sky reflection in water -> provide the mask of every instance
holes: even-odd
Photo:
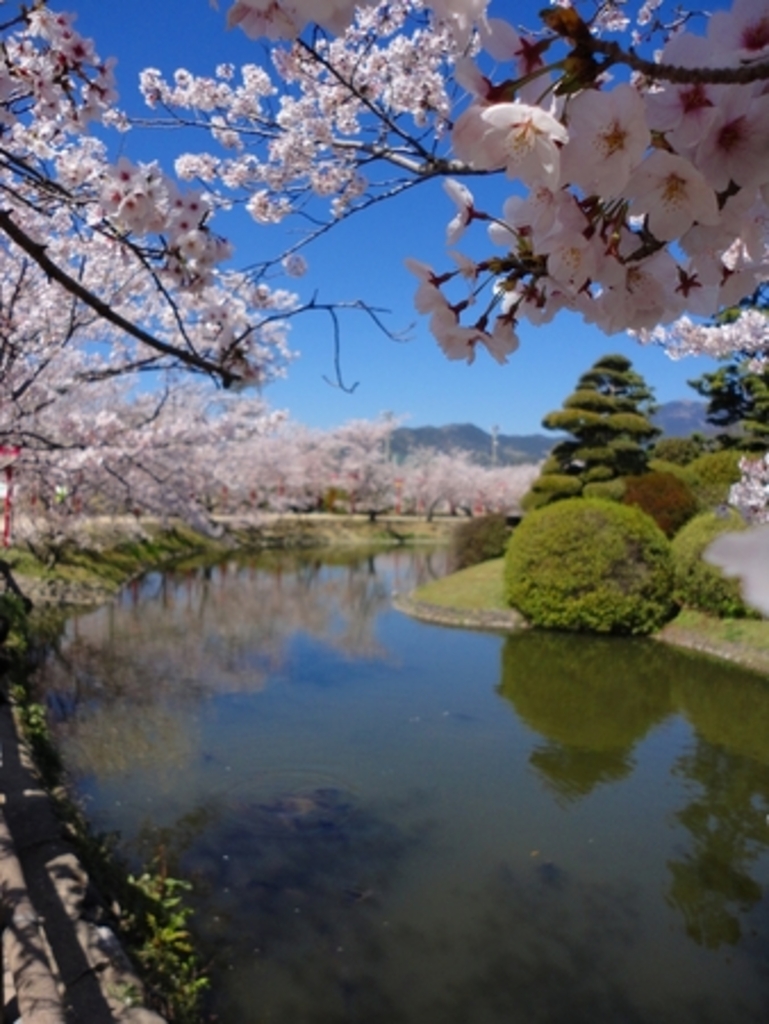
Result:
[[[418,624],[389,609],[389,594],[444,570],[443,554],[398,552],[368,557],[277,557],[182,575],[152,576],[115,606],[75,620],[42,674],[65,755],[97,827],[120,830],[127,852],[148,857],[162,845],[174,868],[196,881],[199,935],[215,959],[215,1008],[222,1023],[364,1024],[582,1024],[749,1024],[767,1020],[769,927],[769,682],[744,671],[651,642],[530,633],[504,638]]]

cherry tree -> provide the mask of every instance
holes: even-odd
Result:
[[[489,254],[481,259],[453,253],[454,267],[442,272],[412,259],[419,282],[416,302],[448,358],[472,360],[480,344],[501,362],[517,347],[516,326],[524,319],[540,325],[567,309],[608,332],[652,330],[686,315],[709,316],[752,292],[766,276],[765,235],[769,113],[766,11],[758,0],[743,0],[707,19],[703,32],[690,31],[697,20],[682,13],[665,26],[651,1],[634,12],[609,2],[588,21],[570,6],[554,7],[527,33],[490,14],[494,7],[483,0],[438,0],[425,6],[419,0],[368,4],[238,0],[229,8],[229,24],[274,41],[271,68],[219,66],[213,78],[178,70],[172,83],[154,68],[145,72],[141,83],[147,102],[186,123],[208,124],[215,149],[179,157],[177,172],[224,194],[235,192],[258,223],[278,221],[309,203],[328,196],[330,222],[430,178],[443,176],[456,211],[446,231],[450,247],[478,223],[488,229]],[[462,178],[497,173],[520,183],[497,211],[484,210]],[[626,32],[630,46],[616,40],[618,30]]]
[[[144,512],[164,519],[178,516],[208,531],[212,529],[210,494],[215,490],[211,468],[236,463],[243,448],[251,448],[255,437],[274,432],[284,417],[251,398],[237,395],[212,396],[209,389],[190,383],[170,391],[152,392],[139,397],[130,394],[126,379],[118,377],[68,393],[38,411],[17,462],[16,540],[36,545],[45,556],[55,558],[64,543],[80,533],[83,517]],[[42,437],[42,444],[28,443]]]
[[[521,500],[540,471],[540,466],[532,464],[490,468],[476,464],[469,453],[459,450],[451,452],[438,452],[428,448],[421,448],[414,451],[398,470],[403,498],[408,509],[424,514],[429,521],[439,512],[475,514],[494,511],[507,513],[517,511]]]
[[[209,468],[220,491],[227,487],[232,512],[254,514],[263,511],[276,513],[313,511],[320,506],[335,477],[330,436],[324,432],[311,430],[288,419],[274,425],[268,430],[252,434],[248,441],[234,449],[228,448],[226,458],[220,458]]]
[[[12,261],[21,262],[129,341],[131,358],[165,361],[216,374],[227,383],[269,379],[273,340],[263,306],[282,305],[262,280],[222,269],[231,249],[210,224],[225,203],[242,203],[257,223],[272,223],[328,200],[330,220],[314,228],[317,235],[342,217],[440,175],[456,208],[446,236],[452,248],[476,224],[488,228],[489,255],[479,258],[452,253],[454,267],[442,272],[412,260],[419,283],[416,302],[448,358],[472,360],[480,344],[501,362],[516,349],[518,322],[544,323],[565,309],[606,330],[653,330],[684,315],[709,316],[752,292],[764,278],[769,111],[766,13],[759,0],[736,0],[732,10],[715,13],[697,33],[696,19],[683,13],[665,25],[651,1],[635,11],[610,2],[587,20],[573,7],[553,7],[527,33],[494,16],[487,0],[414,0],[356,5],[345,0],[237,0],[228,11],[228,24],[273,41],[271,67],[220,65],[205,77],[180,68],[169,83],[158,69],[146,69],[140,83],[148,105],[211,132],[212,151],[179,154],[175,172],[195,185],[184,189],[153,164],[109,163],[107,144],[85,131],[91,125],[125,129],[131,124],[118,107],[112,66],[75,30],[71,18],[38,5],[5,22],[3,208],[0,225]],[[498,211],[486,211],[460,179],[495,174],[520,182]],[[281,260],[291,274],[303,271],[303,257],[291,250]]]
[[[71,15],[51,12],[43,2],[21,7],[0,26],[3,41],[0,82],[0,374],[14,400],[24,380],[35,378],[63,348],[95,344],[99,351],[85,372],[96,378],[118,373],[183,368],[215,377],[224,384],[265,383],[282,368],[288,353],[281,314],[295,306],[295,296],[227,268],[232,246],[213,230],[214,204],[200,189],[179,187],[156,163],[134,164],[124,157],[112,162],[102,133],[125,126],[117,102],[112,61],[99,58],[93,43],[76,32]]]
[[[389,439],[395,424],[392,419],[384,418],[376,421],[355,420],[333,431],[330,441],[334,462],[334,478],[341,490],[347,494],[347,505],[350,512],[364,512],[373,521],[378,513],[391,509],[394,503],[395,466],[389,456]]]
[[[432,268],[414,255],[409,264],[417,278],[416,304],[447,358],[472,362],[480,346],[502,363],[517,349],[519,323],[543,324],[567,310],[610,334],[625,329],[645,334],[670,325],[673,351],[728,351],[750,335],[753,358],[766,359],[767,345],[761,322],[744,313],[738,333],[711,335],[697,324],[749,297],[767,278],[766,231],[769,188],[769,18],[764,0],[739,0],[706,18],[678,10],[666,20],[658,0],[639,5],[605,2],[590,17],[569,6],[554,6],[525,31],[498,17],[489,0],[367,0],[236,0],[226,14],[230,25],[271,41],[271,66],[222,64],[203,75],[179,68],[170,82],[159,69],[146,69],[140,82],[145,99],[167,128],[169,118],[209,130],[210,148],[178,156],[174,181],[159,166],[112,159],[106,135],[132,126],[117,104],[113,68],[73,26],[72,18],[39,4],[10,14],[3,26],[0,102],[0,237],[9,279],[46,297],[40,310],[69,309],[76,345],[93,327],[104,346],[104,373],[154,366],[210,373],[225,384],[266,383],[285,361],[284,321],[298,310],[296,299],[272,289],[264,274],[281,266],[291,275],[304,272],[303,245],[345,217],[439,177],[455,210],[447,227],[448,268]],[[258,226],[301,213],[315,225],[307,236],[246,274],[230,269],[231,247],[213,228],[227,205],[243,206]],[[511,182],[492,209],[476,197],[474,180],[492,176]],[[23,336],[23,322],[11,318],[10,333]],[[465,235],[474,254],[454,251]],[[62,328],[52,330],[51,345],[61,347]]]

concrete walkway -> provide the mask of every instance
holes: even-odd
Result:
[[[18,738],[10,706],[0,702],[0,921],[3,925],[3,1024],[147,1024],[164,1024],[163,1018],[141,1006],[144,991],[108,922],[109,916],[65,835],[47,794],[40,787],[25,746]]]

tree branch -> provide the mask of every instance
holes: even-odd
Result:
[[[126,319],[68,274],[47,256],[45,246],[36,242],[14,222],[8,210],[0,210],[0,229],[38,264],[49,279],[53,279],[72,295],[78,298],[102,318],[125,333],[160,353],[178,360],[191,368],[221,379],[225,387],[233,383],[238,378],[219,365],[193,352],[180,350],[145,331],[137,325]]]

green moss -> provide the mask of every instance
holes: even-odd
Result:
[[[673,573],[669,542],[653,521],[640,510],[597,499],[573,499],[556,503],[527,515],[512,536],[506,558],[506,592],[510,603],[535,625],[559,629],[640,634],[652,632],[672,615]]]

